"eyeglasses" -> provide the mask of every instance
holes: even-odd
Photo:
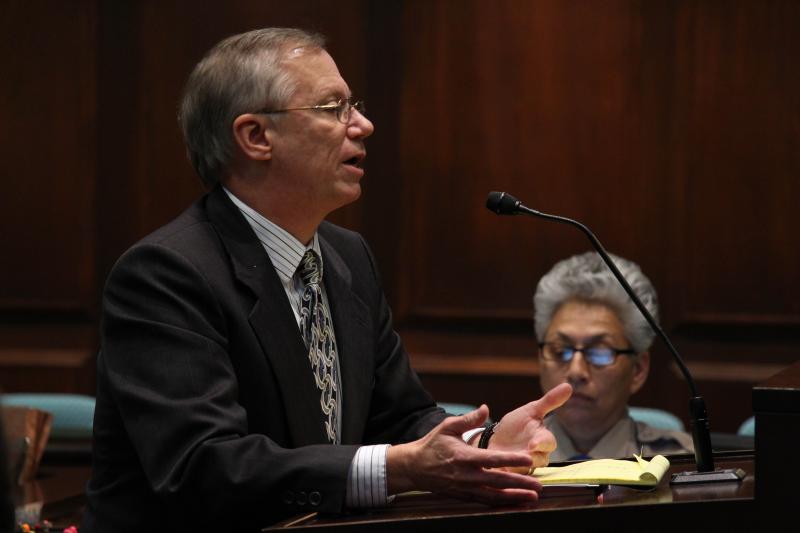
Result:
[[[351,118],[352,110],[355,109],[362,115],[366,115],[366,110],[364,102],[360,100],[353,102],[351,98],[346,99],[341,99],[335,103],[320,105],[291,108],[275,110],[270,110],[264,109],[256,112],[256,114],[268,114],[283,113],[291,111],[309,110],[314,111],[324,111],[334,113],[339,121],[345,124],[349,123]]]
[[[540,353],[541,357],[546,361],[560,365],[564,365],[572,361],[576,353],[580,352],[588,363],[594,367],[600,368],[609,366],[615,363],[619,355],[636,355],[635,350],[629,348],[625,349],[620,349],[599,345],[580,348],[555,342],[547,342],[543,343],[539,343]]]

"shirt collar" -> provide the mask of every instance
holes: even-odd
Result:
[[[288,232],[259,213],[243,202],[224,186],[223,189],[231,200],[235,204],[255,233],[268,255],[276,271],[283,282],[287,282],[292,279],[306,251],[310,249],[314,250],[322,263],[322,256],[317,232],[315,232],[309,246],[305,245]]]

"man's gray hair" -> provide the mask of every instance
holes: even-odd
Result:
[[[623,325],[626,338],[637,353],[642,353],[651,346],[655,333],[599,255],[595,252],[587,252],[558,262],[539,282],[533,299],[535,330],[539,342],[543,342],[545,334],[555,314],[563,303],[570,301],[578,301],[606,305],[615,312]],[[636,263],[614,255],[609,254],[623,276],[651,314],[658,321],[658,301],[655,289]]]
[[[280,63],[292,49],[305,48],[324,50],[325,40],[322,35],[291,28],[266,28],[228,37],[214,46],[194,68],[185,86],[179,117],[191,163],[206,185],[210,187],[219,182],[230,162],[234,147],[232,124],[237,116],[267,108],[278,108],[286,105],[296,89],[295,82]]]

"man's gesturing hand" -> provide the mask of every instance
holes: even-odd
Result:
[[[489,442],[489,450],[513,452],[525,452],[529,457],[529,465],[524,468],[517,467],[507,468],[510,472],[527,473],[530,467],[534,468],[547,465],[549,461],[549,454],[556,449],[556,441],[551,432],[544,427],[543,420],[548,413],[564,404],[572,394],[572,387],[566,383],[562,383],[551,390],[540,399],[524,405],[508,413],[502,418]]]
[[[390,447],[387,453],[387,482],[390,495],[410,490],[425,490],[467,500],[473,500],[493,505],[534,502],[538,499],[537,491],[541,490],[541,484],[532,477],[503,469],[513,468],[520,472],[527,472],[531,465],[531,456],[526,445],[516,450],[486,450],[472,447],[462,441],[462,435],[465,431],[482,425],[490,412],[485,404],[476,410],[461,416],[448,418],[420,440]]]

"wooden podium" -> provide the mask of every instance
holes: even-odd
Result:
[[[752,400],[756,423],[755,438],[757,478],[756,487],[756,497],[759,503],[759,510],[775,514],[788,514],[789,510],[800,501],[795,481],[800,473],[800,454],[797,447],[800,442],[800,361],[752,389]]]

